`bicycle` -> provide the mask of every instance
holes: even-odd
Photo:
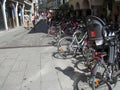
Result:
[[[107,45],[107,47],[108,51],[104,50],[103,52],[103,50],[100,52],[95,52],[94,66],[91,71],[91,75],[90,82],[92,89],[93,90],[113,90],[113,89],[116,85],[118,81],[118,79],[120,75],[120,66],[119,68],[120,62],[120,57],[119,53],[120,53],[119,39],[118,36],[120,35],[117,35],[118,31],[116,32],[111,32],[115,34],[111,34],[111,35],[109,34],[111,33],[110,31],[108,35],[110,35],[110,36],[108,36],[105,38],[106,42],[105,40],[105,45]]]
[[[84,33],[84,35],[81,31],[77,31],[73,34],[72,38],[71,36],[67,36],[59,40],[57,47],[57,52],[58,50],[59,55],[65,59],[71,58],[77,55],[78,54],[82,54],[80,52],[82,51],[82,47],[83,47],[88,44],[84,44],[86,43],[85,39],[87,38],[87,32]]]

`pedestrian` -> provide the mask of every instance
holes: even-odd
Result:
[[[35,14],[33,12],[32,17],[32,22],[34,28],[35,26]]]
[[[24,19],[24,25],[25,29],[29,29],[29,24],[30,18],[27,12],[25,12]]]
[[[50,35],[50,30],[52,23],[52,13],[48,11],[47,18],[48,31],[48,35]]]

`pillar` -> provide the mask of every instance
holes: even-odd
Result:
[[[3,3],[2,8],[4,21],[5,29],[8,30],[8,27],[6,15],[6,10],[5,12],[6,8],[6,4],[5,6],[6,0],[4,0]]]
[[[16,20],[17,28],[19,26],[18,15],[18,3],[17,1],[15,7],[15,12]]]

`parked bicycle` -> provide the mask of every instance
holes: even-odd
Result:
[[[92,90],[113,90],[113,88],[116,84],[120,75],[120,71],[119,67],[120,63],[119,53],[120,48],[119,43],[120,42],[118,36],[119,38],[119,34],[118,34],[120,30],[115,31],[110,28],[109,27],[109,32],[106,28],[106,26],[101,19],[95,16],[89,16],[91,17],[87,17],[90,19],[91,19],[91,20],[88,26],[88,30],[89,40],[92,44],[92,48],[96,49],[95,50],[94,55],[95,56],[94,59],[95,63],[94,61],[94,66],[91,71],[90,83],[92,88]]]

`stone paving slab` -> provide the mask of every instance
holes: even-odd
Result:
[[[39,47],[35,48],[24,48],[0,49],[0,90],[74,90],[74,85],[78,80],[78,84],[79,90],[83,90],[84,87],[84,90],[91,90],[90,86],[89,88],[87,82],[87,78],[86,73],[83,72],[78,70],[79,69],[74,68],[74,63],[72,62],[76,62],[76,60],[72,58],[73,59],[64,59],[66,60],[54,58],[52,55],[55,51],[56,53],[56,47]],[[119,90],[118,88],[120,87],[118,82],[118,84],[116,88],[113,89],[115,90]],[[81,66],[82,66],[82,64],[78,65]]]
[[[0,67],[0,90],[72,90],[72,85],[72,80],[65,75],[61,72],[54,68],[59,67],[65,66],[63,68],[67,65],[64,65],[68,62],[71,63],[68,61],[62,62],[64,61],[60,60],[60,61],[52,57],[52,53],[57,49],[53,47],[43,47],[41,48],[28,48],[10,49],[0,49],[0,59],[1,57],[0,62],[1,60]],[[71,83],[69,83],[70,81]],[[62,63],[59,63],[60,62]]]

